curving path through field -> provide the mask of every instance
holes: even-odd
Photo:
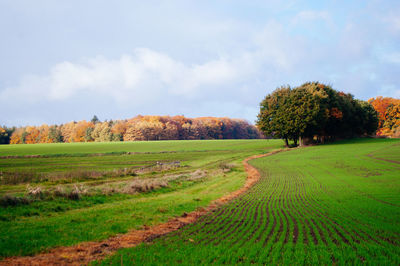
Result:
[[[0,261],[0,265],[78,265],[87,264],[92,261],[101,259],[113,253],[119,249],[133,247],[143,242],[148,242],[161,236],[178,230],[186,225],[196,222],[199,218],[211,213],[219,213],[225,209],[220,206],[236,198],[251,188],[260,178],[260,174],[257,169],[248,163],[249,160],[272,155],[284,150],[277,150],[272,152],[264,154],[252,156],[244,160],[243,164],[247,173],[247,179],[245,185],[240,189],[213,202],[207,207],[189,213],[185,213],[180,217],[172,218],[166,223],[150,227],[146,227],[141,230],[133,230],[125,234],[116,236],[112,238],[103,241],[82,243],[75,246],[67,247],[62,247],[56,248],[46,253],[39,254],[34,256],[22,257],[12,257]]]
[[[196,265],[215,264],[313,264],[380,264],[400,265],[400,244],[399,219],[400,215],[398,163],[374,162],[368,155],[373,146],[348,144],[340,146],[336,145],[315,147],[284,153],[268,158],[251,161],[260,170],[261,176],[258,182],[239,197],[235,198],[225,205],[199,218],[196,222],[157,240],[150,245],[141,245],[133,249],[122,250],[102,263],[106,265],[119,263],[144,265],[184,263]]]

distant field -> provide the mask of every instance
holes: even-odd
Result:
[[[265,140],[196,140],[182,141],[178,140],[166,141],[151,141],[129,142],[106,142],[74,143],[35,144],[33,144],[0,145],[0,156],[11,156],[34,155],[48,155],[71,154],[111,153],[116,152],[151,152],[174,151],[197,151],[220,150],[233,150],[250,149],[252,148],[257,149],[266,143]]]
[[[203,217],[197,222],[169,235],[130,249],[125,249],[99,263],[105,265],[134,265],[177,264],[181,263],[194,265],[215,264],[304,264],[308,265],[335,264],[343,265],[347,264],[400,265],[400,140],[364,139],[298,149],[255,160],[250,162],[262,172],[262,179],[246,193],[215,212]]]
[[[124,233],[128,230],[167,221],[169,217],[192,211],[198,207],[208,205],[211,201],[239,188],[243,185],[246,175],[241,163],[245,157],[281,148],[283,143],[279,140],[207,140],[203,141],[172,141],[101,143],[43,144],[23,145],[0,145],[0,195],[1,199],[0,216],[0,257],[34,254],[56,246],[72,245],[85,241],[105,239],[118,233]]]
[[[194,167],[211,163],[222,158],[235,156],[244,153],[253,154],[257,152],[264,152],[266,147],[272,145],[276,147],[281,146],[280,142],[276,140],[209,140],[203,141],[196,140],[192,141],[167,141],[133,142],[87,143],[34,144],[16,145],[0,145],[0,184],[6,185],[0,188],[0,194],[9,190],[8,185],[22,184],[23,189],[27,183],[40,183],[44,185],[52,185],[60,183],[89,182],[93,181],[98,182],[103,179],[116,176],[117,171],[119,176],[122,170],[132,173],[144,168],[149,170],[159,162],[166,163],[179,161],[181,166],[190,166]],[[13,190],[18,188],[13,185]],[[158,171],[157,167],[154,167]]]

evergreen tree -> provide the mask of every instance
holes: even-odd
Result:
[[[92,119],[91,118],[91,122],[94,124],[98,124],[97,123],[101,122],[95,114]]]

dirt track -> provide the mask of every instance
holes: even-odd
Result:
[[[265,154],[257,155],[246,158],[243,162],[247,175],[247,179],[245,185],[240,189],[212,202],[209,206],[189,213],[184,213],[181,217],[171,218],[168,222],[139,230],[132,230],[125,234],[118,235],[103,241],[93,242],[85,242],[74,246],[66,247],[61,247],[55,248],[46,253],[38,254],[34,256],[24,257],[11,257],[4,260],[0,261],[0,265],[78,265],[87,264],[92,261],[101,259],[119,249],[124,248],[132,247],[160,236],[179,229],[187,224],[195,222],[200,217],[210,212],[215,210],[220,206],[238,196],[247,190],[259,180],[260,176],[259,172],[247,162],[250,160],[266,156],[270,156],[282,150],[278,150]]]

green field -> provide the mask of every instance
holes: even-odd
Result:
[[[96,264],[146,264],[330,264],[400,264],[400,141],[387,139],[359,139],[311,147],[295,149],[250,161],[262,174],[260,181],[243,195],[180,230],[130,249],[124,249]],[[68,246],[87,241],[106,239],[116,234],[164,222],[173,216],[192,211],[243,186],[246,176],[242,164],[244,158],[282,148],[282,140],[220,140],[216,141],[168,141],[150,142],[7,145],[0,146],[0,257],[31,255],[59,246]]]
[[[211,201],[240,188],[244,183],[246,175],[242,166],[242,160],[249,156],[281,148],[283,143],[279,140],[209,140],[205,141],[167,141],[145,142],[100,143],[43,144],[25,145],[0,145],[0,195],[1,199],[0,216],[0,257],[4,257],[35,254],[57,246],[67,246],[86,241],[106,239],[116,234],[167,221],[172,216],[179,216],[183,213],[192,211],[201,206],[207,206]]]
[[[145,243],[133,248],[121,250],[114,255],[99,263],[105,265],[116,264],[151,265],[162,264],[175,265],[179,263],[196,265],[213,264],[328,264],[341,264],[400,265],[400,144],[399,140],[361,139],[298,149],[250,161],[262,174],[260,181],[247,192],[211,214],[202,217],[199,221],[180,230],[159,238],[150,243]]]
[[[226,151],[230,150],[239,151],[243,149],[260,149],[260,144],[264,145],[266,140],[201,140],[181,141],[157,141],[123,142],[110,142],[74,143],[34,144],[36,145],[4,145],[0,146],[0,156],[4,156],[39,155],[82,154],[103,153],[134,152],[156,152],[175,151],[179,152],[192,151],[208,151],[213,150]]]

